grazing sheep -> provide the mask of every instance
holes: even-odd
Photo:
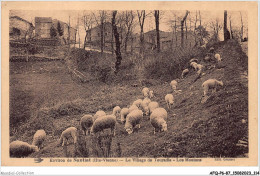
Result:
[[[73,139],[74,144],[78,143],[77,142],[77,129],[74,127],[70,127],[68,128],[62,132],[62,133],[59,140],[59,144],[63,143],[62,144],[63,147],[65,143],[66,146],[68,144],[68,140],[71,136]]]
[[[149,95],[149,88],[146,87],[142,89],[142,93],[144,97],[148,97]]]
[[[93,122],[99,117],[104,116],[107,114],[103,111],[99,110],[100,111],[97,111],[95,115],[93,117]]]
[[[140,109],[135,105],[131,105],[128,110],[129,112],[129,113],[133,111],[134,110]]]
[[[129,111],[129,109],[127,108],[122,108],[121,112],[120,113],[121,117],[121,121],[123,124],[126,120],[126,116],[128,115]]]
[[[148,106],[151,101],[149,98],[145,98],[142,102],[141,104],[141,108],[145,113],[148,109]]]
[[[159,103],[154,101],[153,101],[149,103],[148,108],[148,113],[145,114],[148,115],[152,113],[154,109],[159,108]]]
[[[41,130],[37,130],[33,137],[33,140],[32,145],[37,146],[39,149],[43,148],[43,142],[44,142],[46,138],[46,134],[44,130],[43,129]]]
[[[191,62],[190,65],[194,70],[197,70],[197,63],[195,62]]]
[[[216,55],[214,56],[217,61],[220,62],[222,59],[220,55],[221,54],[216,53],[218,54],[214,54]]]
[[[112,115],[116,115],[114,116],[119,117],[121,109],[119,106],[115,106],[117,107],[114,107],[112,114]]]
[[[113,133],[115,137],[115,131],[116,121],[116,117],[113,115],[108,115],[100,117],[94,121],[94,123],[91,129],[91,134],[95,134],[101,131],[103,132],[104,129],[111,129],[111,133]]]
[[[194,62],[198,63],[198,59],[192,58],[190,61],[190,63]]]
[[[182,80],[184,77],[185,76],[189,73],[189,69],[184,69],[181,76]]]
[[[150,116],[150,121],[152,125],[154,128],[154,135],[157,129],[159,132],[166,131],[167,131],[167,124],[166,119],[167,121],[167,111],[163,108],[156,108],[152,113]]]
[[[93,116],[91,115],[84,115],[80,120],[80,124],[82,128],[82,131],[83,129],[85,135],[90,134],[90,128],[92,127],[93,123]]]
[[[154,94],[152,90],[150,90],[149,93],[149,98],[153,98],[154,96]]]
[[[139,108],[140,108],[142,101],[142,99],[137,99],[139,100],[135,100],[133,103],[133,105],[135,105]]]
[[[125,128],[125,129],[129,135],[130,134],[133,133],[133,130],[136,125],[139,125],[139,129],[140,127],[140,122],[143,117],[143,112],[140,110],[135,110],[131,112],[127,115],[126,119]]]
[[[215,79],[209,79],[202,84],[202,85],[204,93],[204,96],[207,95],[207,94],[209,90],[209,89],[213,89],[213,92],[216,92],[216,89],[221,86],[222,88],[223,86],[223,81],[219,81]]]
[[[177,81],[176,80],[172,80],[170,83],[171,88],[172,86],[173,91],[176,91],[177,89]]]
[[[174,103],[174,98],[172,94],[168,94],[165,96],[165,100],[168,108],[169,110]]]
[[[209,50],[210,53],[214,53],[214,49],[215,51],[214,47],[211,47]]]
[[[10,157],[19,157],[17,158],[25,157],[29,155],[34,152],[38,152],[39,150],[37,146],[28,144],[27,142],[23,142],[23,141],[16,140],[16,141],[11,142],[9,147],[10,153]]]

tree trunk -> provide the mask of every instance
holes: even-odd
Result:
[[[113,33],[113,25],[111,23],[112,27],[111,40],[111,45],[112,55],[114,55],[114,47],[113,42],[114,38]]]
[[[117,27],[115,23],[116,19],[115,20],[117,12],[118,11],[113,11],[112,23],[115,40],[116,46],[116,60],[117,60],[115,64],[115,74],[117,74],[119,70],[119,67],[121,63],[122,58],[120,50],[120,43],[119,34],[117,30]]]
[[[87,31],[85,36],[84,43],[84,49],[85,51],[87,40]]]
[[[197,10],[196,13],[194,25],[194,36],[195,42],[195,46],[197,46],[197,38],[196,34],[197,22]]]
[[[227,23],[227,12],[225,9],[224,14],[224,41],[227,41],[229,39],[228,36]]]
[[[231,36],[230,36],[232,40],[234,38],[233,35],[232,27],[231,20],[230,18],[230,30]]]
[[[145,16],[145,10],[142,10],[141,13],[141,15],[137,10],[138,14],[140,29],[141,29],[140,32],[140,52],[142,59],[144,56],[144,31],[143,31]]]
[[[103,53],[104,47],[104,25],[103,16],[101,16],[101,20],[100,23],[101,21],[100,30],[100,37],[101,35],[100,41],[100,45],[101,53]]]
[[[241,21],[241,32],[240,37],[242,43],[243,41],[243,20],[241,12],[240,11]]]
[[[160,38],[159,23],[159,10],[155,10],[154,16],[155,16],[156,31],[157,37],[157,51],[159,54],[160,50]]]
[[[183,49],[184,45],[184,31],[183,26],[184,28],[184,23],[189,13],[189,11],[186,11],[186,13],[181,22],[181,46]]]

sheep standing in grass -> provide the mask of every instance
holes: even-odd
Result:
[[[141,108],[144,112],[145,114],[149,111],[148,106],[151,101],[149,98],[145,98],[142,102],[141,104]]]
[[[46,134],[44,130],[43,129],[41,130],[37,130],[33,137],[33,140],[32,145],[36,146],[40,149],[43,148],[43,144],[46,138]]]
[[[189,69],[184,69],[182,72],[181,78],[183,79],[189,72]]]
[[[121,121],[123,124],[126,120],[126,116],[128,115],[129,111],[129,109],[127,108],[122,108],[121,112],[120,113],[121,117]]]
[[[154,96],[154,94],[152,90],[150,90],[149,93],[149,98],[153,98]]]
[[[154,128],[154,135],[157,129],[159,132],[166,131],[167,131],[167,111],[163,108],[156,108],[152,113],[150,116],[150,121],[151,123]]]
[[[176,80],[172,80],[170,83],[170,85],[174,92],[175,91],[177,90],[177,84],[178,84]]]
[[[111,129],[111,133],[113,133],[115,137],[116,118],[114,115],[107,115],[105,116],[100,117],[94,121],[94,123],[91,129],[91,134],[95,134],[102,131],[102,133],[104,129]]]
[[[103,111],[99,110],[100,111],[97,111],[93,117],[93,123],[98,117],[105,116],[107,114]]]
[[[135,105],[131,105],[128,110],[129,112],[129,113],[133,111],[134,110],[140,109]]]
[[[198,59],[194,58],[193,57],[190,61],[191,64],[193,62],[198,63]]]
[[[215,79],[209,79],[203,83],[202,86],[203,87],[204,95],[205,97],[208,93],[209,89],[213,89],[213,92],[216,92],[217,88],[222,87],[223,87],[223,81],[219,81]]]
[[[117,119],[119,117],[121,109],[119,106],[115,106],[117,107],[114,107],[112,114],[113,115],[115,115]]]
[[[136,125],[139,125],[139,129],[140,128],[140,124],[141,120],[143,117],[143,112],[140,110],[135,110],[131,112],[127,115],[126,119],[125,128],[125,129],[129,135],[130,134],[133,133],[133,130]]]
[[[149,95],[149,88],[146,87],[142,89],[142,94],[144,97],[148,97]]]
[[[148,115],[152,113],[154,109],[159,108],[159,103],[155,101],[153,101],[149,103],[148,107],[149,111],[147,112],[150,112],[145,115]]]
[[[141,106],[141,104],[143,100],[141,99],[137,99],[139,100],[135,100],[132,105],[136,105],[139,109]]]
[[[194,70],[197,70],[197,63],[195,62],[191,62],[190,65]]]
[[[62,132],[62,133],[59,140],[59,144],[63,143],[62,144],[62,146],[66,145],[68,144],[68,140],[69,138],[73,138],[73,141],[75,145],[77,142],[77,129],[74,127],[70,127],[68,128]]]
[[[220,55],[221,54],[216,53],[218,54],[214,54],[216,55],[214,56],[218,63],[219,62],[222,60],[222,59]]]
[[[25,157],[29,155],[34,152],[38,152],[39,150],[37,146],[28,144],[27,142],[23,142],[23,141],[16,140],[16,141],[11,142],[9,147],[10,153],[10,157],[16,157],[20,158],[21,157]]]
[[[90,134],[90,128],[92,127],[93,123],[93,116],[91,115],[84,115],[80,120],[80,124],[82,128],[82,131],[83,129],[85,135]]]
[[[165,99],[168,109],[171,109],[171,107],[174,103],[174,98],[172,94],[167,94],[165,97]]]

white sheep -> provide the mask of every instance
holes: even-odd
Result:
[[[149,110],[148,107],[148,106],[151,101],[149,98],[144,98],[144,99],[141,104],[141,109],[145,112],[147,112]]]
[[[152,113],[154,109],[159,108],[159,103],[155,101],[153,101],[149,103],[148,107],[149,111],[147,112],[150,112],[145,114],[148,115]]]
[[[176,80],[172,80],[170,83],[170,85],[174,92],[175,91],[177,90],[177,84],[178,84]]]
[[[168,109],[171,109],[171,107],[174,103],[174,98],[172,94],[167,94],[165,97],[165,99]]]
[[[134,110],[140,109],[135,105],[131,105],[128,109],[129,113],[133,111]]]
[[[204,96],[208,94],[209,89],[213,89],[213,92],[216,92],[217,88],[221,86],[222,88],[223,84],[223,81],[219,81],[215,79],[209,79],[202,84],[202,85],[204,93]]]
[[[93,122],[99,117],[107,115],[106,114],[104,111],[100,110],[98,111],[97,111],[93,117]]]
[[[210,61],[211,57],[208,55],[204,57],[205,62],[206,61]]]
[[[184,69],[182,72],[181,78],[183,79],[185,75],[186,76],[189,72],[189,69]]]
[[[23,142],[23,141],[16,140],[16,141],[11,142],[9,146],[10,153],[10,157],[25,157],[29,155],[34,152],[38,152],[39,150],[39,148],[37,146],[28,144],[27,142]]]
[[[167,111],[163,108],[156,108],[152,113],[150,116],[150,121],[152,125],[154,128],[154,135],[156,131],[157,130],[161,132],[162,131],[167,131]]]
[[[197,70],[197,63],[195,62],[191,62],[190,65],[194,70]]]
[[[113,133],[115,137],[116,118],[116,116],[112,115],[107,115],[105,116],[99,117],[99,118],[95,120],[93,125],[92,126],[91,130],[91,134],[95,134],[102,131],[102,133],[104,129],[111,129],[111,133]]]
[[[214,56],[217,61],[220,62],[222,59],[220,55],[221,54],[216,53],[218,54],[214,54],[216,55]]]
[[[149,98],[153,98],[154,96],[154,94],[152,90],[150,90],[149,93]]]
[[[88,114],[89,115],[85,115],[80,119],[80,123],[82,130],[83,130],[85,135],[90,134],[90,128],[92,127],[93,123],[93,116]]]
[[[59,144],[63,143],[62,144],[62,146],[66,145],[68,144],[68,140],[69,138],[73,138],[73,141],[75,145],[77,142],[77,129],[74,127],[70,127],[68,128],[62,132],[62,133],[59,140]]]
[[[129,109],[127,108],[122,108],[121,112],[120,113],[121,117],[121,121],[123,124],[126,120],[126,116],[128,115],[129,111]]]
[[[149,95],[149,88],[146,87],[142,89],[142,94],[144,97],[148,97]]]
[[[121,108],[119,106],[115,106],[117,107],[114,107],[112,114],[113,116],[114,114],[117,118],[120,114]]]
[[[194,62],[198,63],[198,59],[194,58],[193,57],[190,61],[190,63]]]
[[[125,129],[129,135],[130,134],[133,133],[133,130],[136,125],[138,125],[139,129],[140,128],[140,124],[141,120],[143,117],[143,112],[140,110],[135,110],[131,112],[127,115],[126,119],[125,128]]]
[[[43,144],[46,138],[46,133],[42,128],[41,130],[37,130],[33,137],[33,140],[32,145],[36,146],[40,149],[43,148]]]
[[[132,105],[136,105],[139,109],[143,100],[141,99],[137,99],[139,100],[135,100]]]

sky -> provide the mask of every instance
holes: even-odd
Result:
[[[42,11],[38,10],[13,10],[9,12],[11,17],[15,15],[27,20],[34,25],[34,21],[35,17],[52,17],[52,19],[57,19],[66,23],[68,23],[70,17],[70,23],[72,27],[76,28],[78,19],[79,18],[80,27],[79,28],[81,41],[85,35],[84,27],[82,21],[83,14],[96,14],[98,11],[66,10],[51,10],[47,11],[43,10]],[[160,30],[165,31],[171,31],[170,22],[175,19],[174,15],[176,15],[180,25],[180,19],[184,17],[185,11],[178,11],[173,10],[169,11],[160,11]],[[202,25],[206,27],[206,29],[210,31],[209,23],[218,19],[221,25],[223,23],[224,15],[224,11],[200,11],[201,17]],[[241,24],[241,17],[239,11],[228,11],[228,27],[229,25],[229,18],[231,18],[232,24],[232,28],[235,29],[240,30]],[[155,22],[153,14],[153,11],[147,11],[148,16],[146,17],[144,25],[144,32],[146,32],[155,29]],[[190,24],[189,22],[191,19],[193,27],[193,21],[195,18],[196,11],[190,11],[190,14],[188,15],[187,22],[188,28]],[[243,11],[241,13],[243,18],[244,28],[247,29],[247,13]],[[134,33],[139,33],[140,29],[138,22],[138,18],[136,16],[135,21],[136,26],[134,29]],[[111,17],[110,15],[106,21],[111,21]],[[111,15],[111,11],[109,11],[108,14]],[[118,10],[118,15],[120,12]],[[94,22],[94,26],[96,25]]]

